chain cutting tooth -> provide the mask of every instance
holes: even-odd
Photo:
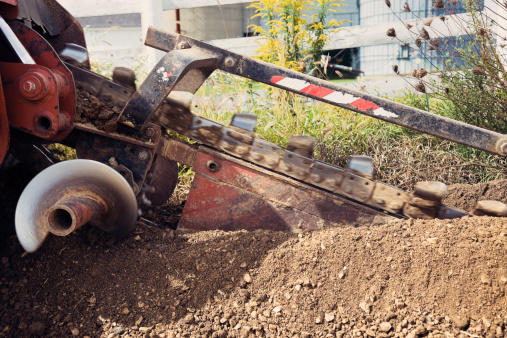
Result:
[[[480,216],[490,216],[503,217],[507,216],[507,205],[498,201],[484,200],[478,202],[472,212],[473,215]]]
[[[427,182],[420,182],[415,185],[413,195],[421,198],[427,200],[441,201],[444,196],[447,189],[447,186],[443,183],[435,181],[431,181]]]
[[[369,179],[373,179],[373,161],[371,157],[364,155],[352,155],[349,160],[346,167],[346,170],[355,174]]]
[[[314,162],[313,157],[313,153],[316,142],[314,138],[307,136],[294,136],[289,139],[287,148],[279,165],[279,170],[287,175],[295,178],[299,180],[305,180],[309,175]]]
[[[254,132],[256,128],[257,118],[256,114],[246,113],[240,113],[238,114],[234,114],[230,125],[228,128],[224,128],[221,143],[220,141],[219,148],[233,155],[243,158],[247,158],[250,152],[251,145],[254,139]]]
[[[154,119],[159,121],[160,124],[166,128],[174,131],[180,134],[186,134],[192,127],[194,118],[197,118],[190,110],[191,103],[193,99],[193,94],[186,92],[176,91],[170,93],[161,105],[161,106],[154,114]]]
[[[241,129],[245,131],[250,133],[254,133],[256,129],[257,121],[257,115],[252,113],[238,113],[233,115],[230,126],[233,126]]]
[[[370,199],[375,187],[375,183],[372,179],[373,168],[372,167],[372,160],[370,157],[362,155],[356,155],[350,157],[345,170],[345,176],[341,185],[341,190],[343,194],[353,199],[355,199],[361,202],[366,202]]]
[[[136,90],[136,75],[134,71],[128,68],[124,67],[115,67],[112,74],[112,78],[113,82],[117,83],[134,91]]]
[[[431,219],[436,217],[439,213],[442,203],[441,201],[447,189],[446,185],[440,182],[420,182],[416,184],[413,191],[409,196],[408,203],[405,204],[403,212],[406,216],[413,218]]]

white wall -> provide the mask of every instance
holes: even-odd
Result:
[[[58,0],[63,7],[79,20],[95,21],[100,22],[100,16],[112,16],[111,23],[103,22],[93,26],[84,27],[87,46],[91,61],[107,65],[111,64],[111,67],[123,66],[131,68],[139,65],[142,59],[144,71],[149,71],[163,54],[151,48],[144,46],[145,31],[150,24],[161,28],[164,24],[162,6],[162,0],[89,0],[85,1],[79,0]],[[140,15],[140,24],[134,27],[116,26],[114,20],[130,14]]]

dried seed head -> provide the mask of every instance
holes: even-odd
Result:
[[[410,29],[414,26],[412,24],[408,23],[406,23],[407,30],[408,29]]]
[[[450,91],[449,88],[445,87],[444,90],[445,94],[449,94]]]
[[[415,85],[416,92],[417,91],[422,93],[426,93],[426,90],[424,84],[421,82],[420,82]]]
[[[422,29],[421,27],[421,30],[420,34],[421,38],[425,40],[429,40],[430,38],[429,33],[425,30],[424,26]]]
[[[485,71],[477,67],[476,67],[472,69],[472,74],[477,75],[487,75]]]
[[[420,48],[422,44],[422,40],[420,38],[416,38],[415,42],[416,46]]]
[[[427,20],[423,23],[425,24],[423,25],[430,26],[433,20],[433,18],[431,18]]]
[[[422,68],[418,70],[417,73],[417,78],[421,79],[427,75],[429,73],[424,69]]]
[[[457,5],[457,0],[451,0],[451,2],[450,3],[455,6]]]
[[[417,77],[417,69],[414,69],[412,73],[413,78],[414,77]]]
[[[394,28],[389,28],[387,31],[387,36],[392,37],[396,37],[396,33]]]
[[[478,30],[478,35],[482,36],[483,37],[487,37],[489,34],[489,29],[482,27],[481,26]]]
[[[391,4],[390,0],[385,0],[386,5],[390,8],[391,8]]]
[[[502,48],[503,48],[507,45],[505,44],[500,44],[499,46]]]
[[[393,71],[397,74],[399,74],[398,69],[398,65],[393,65],[392,67]]]
[[[443,9],[445,7],[444,2],[443,0],[436,0],[434,3],[434,7],[435,11],[439,9]]]
[[[408,4],[409,3],[405,3],[403,8],[402,11],[403,12],[411,12],[411,10]]]
[[[430,44],[434,46],[436,48],[438,48],[440,44],[440,41],[437,39],[432,39],[431,41],[430,39]]]
[[[441,14],[440,16],[439,14],[439,18],[441,21],[445,21],[446,19],[446,17],[445,16]]]

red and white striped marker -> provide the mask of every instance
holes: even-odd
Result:
[[[364,112],[371,109],[374,115],[378,116],[394,118],[398,117],[398,115],[379,107],[374,103],[361,98],[356,97],[350,94],[338,92],[334,90],[314,85],[302,80],[287,77],[277,76],[273,76],[270,81],[284,88],[293,90],[308,94],[329,101],[340,104],[348,104]]]

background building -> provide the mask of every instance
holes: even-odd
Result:
[[[244,39],[252,35],[250,24],[265,25],[256,18],[252,19],[255,10],[248,8],[251,0],[220,0],[221,6],[217,6],[217,0],[89,0],[85,2],[81,0],[59,0],[80,22],[85,27],[88,46],[92,59],[111,66],[135,66],[144,65],[148,70],[161,57],[162,53],[143,46],[143,41],[147,27],[153,25],[169,31],[178,32],[247,55],[253,55],[256,48],[255,37]],[[338,38],[331,41],[328,55],[337,56],[341,64],[361,69],[365,75],[377,75],[392,74],[392,65],[397,64],[401,73],[409,73],[415,68],[424,66],[424,58],[417,52],[411,51],[409,47],[391,38],[387,40],[385,33],[389,24],[400,23],[400,19],[426,18],[435,15],[432,0],[391,0],[395,14],[388,8],[383,0],[345,0],[344,13],[334,13],[331,18],[351,21],[341,26],[350,28],[339,33]],[[361,38],[373,33],[383,37],[366,46]],[[402,11],[404,3],[409,3],[412,13]],[[343,52],[341,46],[353,46],[358,48],[350,48]],[[350,43],[355,39],[356,43]]]

